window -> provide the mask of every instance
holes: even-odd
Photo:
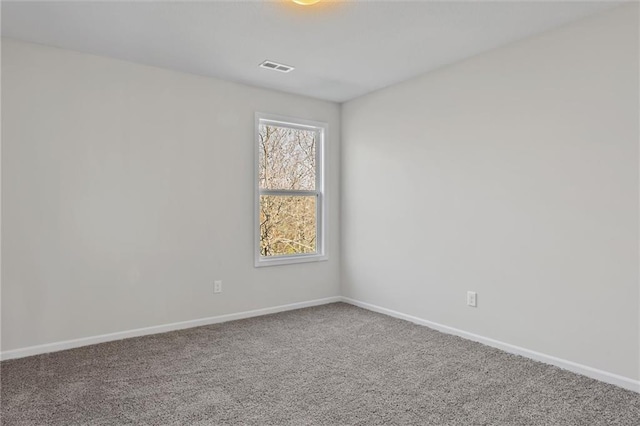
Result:
[[[327,124],[263,114],[256,114],[256,142],[255,241],[255,266],[263,266],[326,260],[324,241],[324,208],[323,147]]]

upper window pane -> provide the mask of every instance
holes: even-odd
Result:
[[[259,127],[259,189],[290,190],[316,190],[316,154],[317,132],[313,130],[285,127],[261,123]]]

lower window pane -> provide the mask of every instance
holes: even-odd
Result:
[[[316,196],[285,196],[263,195],[260,198],[260,255],[265,256],[277,256],[316,253]]]

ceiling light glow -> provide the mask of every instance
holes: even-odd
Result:
[[[321,0],[292,0],[294,3],[305,6],[312,5],[317,3]]]

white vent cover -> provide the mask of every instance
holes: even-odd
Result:
[[[279,71],[285,73],[287,73],[295,69],[294,68],[294,67],[274,62],[272,61],[266,60],[260,64],[259,63],[259,67],[267,69]]]

